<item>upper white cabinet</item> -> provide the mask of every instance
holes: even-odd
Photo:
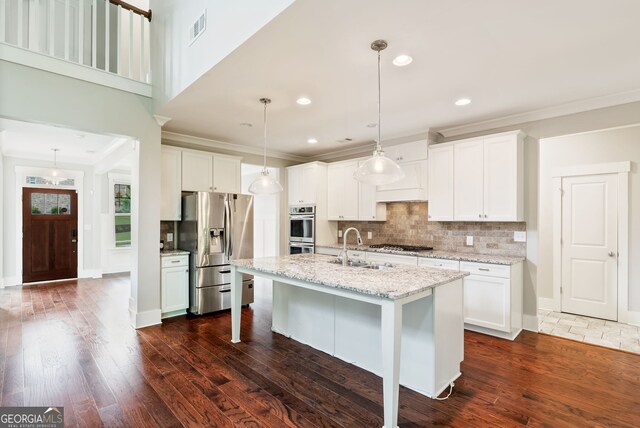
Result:
[[[523,191],[524,161],[523,133],[519,131],[508,132],[429,147],[429,219],[435,221],[524,221]]]
[[[329,220],[358,220],[359,196],[358,198],[359,184],[353,177],[354,172],[358,169],[358,161],[353,161],[339,162],[328,165],[327,171],[328,183],[327,189],[328,193],[327,199],[328,217]]]
[[[160,201],[161,209],[161,221],[181,221],[181,150],[170,147],[162,146],[161,151],[161,197]]]
[[[428,140],[419,140],[419,141],[384,147],[384,150],[387,157],[397,162],[408,162],[427,159],[428,155]]]
[[[358,183],[358,219],[362,221],[386,221],[386,203],[377,203],[377,190],[376,186],[364,183]],[[360,160],[357,166],[361,166],[366,160]]]
[[[483,139],[454,144],[454,220],[463,221],[483,221],[483,172],[484,168],[483,161]]]
[[[328,183],[327,192],[328,220],[386,221],[386,205],[376,203],[376,186],[361,183],[353,178],[354,173],[365,160],[352,160],[329,164],[327,170]]]
[[[451,143],[444,145],[437,145],[429,147],[428,187],[429,191],[428,216],[429,220],[438,221],[449,221],[453,220],[454,195],[454,147]]]
[[[187,150],[183,150],[182,155],[182,191],[200,191],[226,193],[240,193],[241,189],[240,183],[241,177],[240,167],[241,163],[241,158],[233,156],[223,155],[205,152]]]
[[[320,192],[326,192],[327,184],[327,165],[318,161],[299,165],[287,167],[288,199],[289,205],[312,205],[317,204],[320,197]]]
[[[392,184],[377,187],[376,198],[377,202],[411,201],[423,201],[428,199],[428,163],[427,159],[428,155],[428,140],[421,140],[413,142],[390,146],[384,148],[386,156],[397,162],[405,174],[404,178]]]

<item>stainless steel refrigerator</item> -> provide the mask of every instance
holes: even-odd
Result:
[[[179,226],[179,248],[190,251],[190,312],[198,315],[230,308],[230,285],[231,279],[230,260],[253,257],[253,197],[247,195],[203,192],[182,196],[182,220]],[[253,276],[246,274],[243,278],[243,291],[242,304],[246,305],[254,302]]]

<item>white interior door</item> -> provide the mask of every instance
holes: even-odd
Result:
[[[580,176],[563,178],[562,183],[562,274],[561,303],[562,311],[610,320],[617,320],[617,263],[618,247],[617,206],[618,190],[616,174],[600,174],[602,175]]]

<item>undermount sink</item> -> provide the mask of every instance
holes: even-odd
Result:
[[[393,266],[392,264],[386,263],[379,264],[375,263],[369,263],[364,261],[356,260],[348,260],[347,265],[349,267],[357,267],[367,269],[371,269],[378,270],[392,268]],[[338,258],[332,262],[336,264],[342,265],[342,260]]]

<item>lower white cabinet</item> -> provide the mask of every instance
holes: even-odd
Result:
[[[414,256],[408,256],[392,254],[381,253],[375,252],[366,252],[366,260],[369,262],[382,263],[401,264],[413,266],[418,266],[418,257]]]
[[[189,255],[177,255],[175,256],[166,256],[162,257],[161,281],[161,310],[163,318],[178,315],[185,313],[189,305]]]
[[[483,263],[465,262],[460,262],[460,270],[472,273],[464,279],[463,293],[464,297],[464,316],[465,328],[476,331],[512,340],[518,335],[522,328],[522,292],[523,274],[521,262],[513,265],[499,265]]]
[[[443,259],[433,258],[420,257],[418,260],[418,266],[424,266],[441,269],[446,269],[458,271],[460,270],[460,262],[456,260]]]

